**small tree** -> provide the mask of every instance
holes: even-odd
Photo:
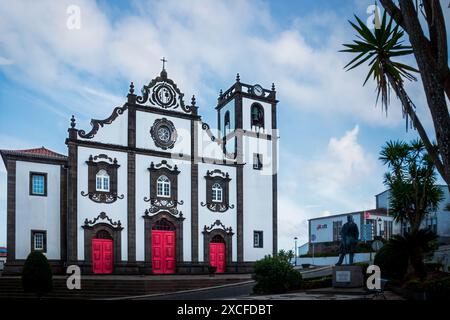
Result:
[[[430,244],[436,237],[430,230],[420,230],[421,224],[429,213],[435,211],[443,197],[443,192],[436,184],[435,166],[425,149],[422,141],[416,140],[408,144],[400,141],[387,143],[380,153],[380,159],[391,170],[385,174],[384,184],[390,188],[390,211],[396,222],[410,224],[411,230],[406,235],[393,237],[389,244],[394,249],[390,252],[406,252],[408,259],[407,278],[415,276],[422,278],[426,275],[423,261],[424,253],[431,251]],[[397,259],[394,255],[391,259]]]
[[[294,269],[290,262],[292,258],[293,254],[282,250],[276,255],[272,256],[268,255],[255,263],[254,278],[257,283],[254,288],[254,292],[259,293],[282,293],[291,290],[301,288],[302,277],[300,273]]]
[[[52,273],[51,268],[47,259],[43,253],[36,251],[29,254],[24,265],[22,275],[22,285],[25,292],[31,292],[36,294],[40,298],[46,293],[50,292],[53,288],[52,277]]]
[[[409,144],[399,141],[387,143],[380,153],[380,159],[385,165],[387,164],[390,171],[385,174],[384,184],[391,189],[390,210],[396,221],[401,223],[406,222],[410,224],[412,234],[418,231],[422,222],[429,213],[436,210],[440,202],[443,198],[443,193],[439,186],[435,185],[436,179],[435,166],[420,140],[416,140]]]

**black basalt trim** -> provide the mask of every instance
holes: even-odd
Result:
[[[100,127],[103,127],[104,125],[111,124],[119,115],[123,114],[126,109],[128,108],[127,104],[126,104],[121,107],[115,107],[111,115],[107,118],[103,120],[93,119],[91,121],[92,129],[87,133],[83,130],[78,130],[78,136],[81,138],[88,139],[92,139],[97,133]]]
[[[127,183],[127,231],[128,253],[128,261],[132,262],[136,261],[136,201],[135,197],[136,191],[136,154],[133,152],[128,152],[128,157],[127,164],[128,168]]]
[[[243,178],[243,166],[237,166],[236,171],[236,197],[237,201],[236,205],[237,225],[237,262],[244,262],[244,251],[243,214],[244,197]],[[242,111],[242,96],[238,94],[235,98],[235,121],[237,129],[242,129],[243,122]],[[243,140],[242,135],[238,135],[236,142],[236,151],[238,163],[243,163]]]
[[[191,258],[192,262],[198,262],[198,251],[199,253],[198,242],[199,231],[198,224],[198,164],[196,163],[198,148],[198,122],[194,120],[191,120],[191,185]]]
[[[277,199],[278,192],[277,187],[278,155],[278,151],[277,124],[277,117],[276,112],[277,104],[276,102],[272,104],[271,116],[272,122],[272,129],[274,133],[272,141],[272,195],[273,215],[272,219],[273,233],[273,254],[275,255],[278,251],[278,198]]]
[[[60,258],[63,262],[67,260],[67,201],[67,169],[65,166],[61,166],[60,169]]]
[[[15,244],[16,233],[15,235],[16,215],[16,160],[7,160],[7,249],[7,263],[11,262],[15,260],[16,242]]]
[[[77,217],[77,169],[78,149],[76,144],[68,142],[68,147],[69,160],[68,175],[68,215],[67,219],[68,225],[67,249],[68,251],[68,263],[77,260],[77,232],[78,228]]]

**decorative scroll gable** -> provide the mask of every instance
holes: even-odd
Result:
[[[191,105],[186,105],[184,101],[184,95],[177,86],[173,80],[167,77],[167,72],[163,69],[158,77],[152,80],[148,85],[144,85],[141,91],[142,95],[136,98],[136,104],[146,105],[148,103],[152,106],[156,106],[165,109],[171,109],[190,114],[197,115],[197,108],[195,105],[195,98],[193,97]]]

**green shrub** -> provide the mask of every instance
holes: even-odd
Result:
[[[51,291],[53,287],[52,278],[52,272],[48,261],[44,254],[40,252],[35,251],[30,253],[27,258],[24,265],[22,273],[22,285],[25,292],[31,292],[35,293],[39,297]]]
[[[290,290],[299,289],[302,282],[302,277],[300,273],[294,269],[292,265],[289,262],[289,256],[282,253],[274,256],[266,256],[262,259],[257,261],[255,264],[253,279],[257,282],[253,290],[256,293],[283,293]]]
[[[387,242],[376,254],[374,260],[374,264],[380,267],[381,273],[381,277],[383,278],[400,280],[404,277],[407,269],[408,263],[408,255],[406,251],[396,249],[396,247],[391,245]]]

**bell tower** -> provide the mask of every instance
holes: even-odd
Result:
[[[218,130],[226,157],[236,159],[237,165],[236,177],[237,189],[237,255],[238,261],[252,261],[262,258],[260,247],[248,243],[248,239],[259,238],[266,251],[269,247],[273,253],[277,253],[277,195],[278,141],[276,111],[278,102],[274,83],[269,90],[258,84],[253,85],[242,82],[238,73],[235,83],[224,92],[220,92],[216,109],[218,117]],[[257,186],[268,186],[261,189]]]

